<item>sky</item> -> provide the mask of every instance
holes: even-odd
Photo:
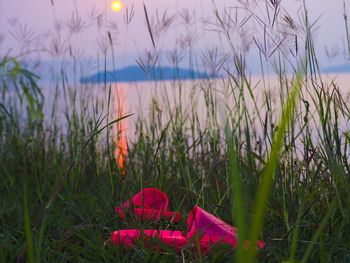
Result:
[[[217,46],[222,49],[229,48],[220,42],[217,32],[207,22],[206,26],[202,22],[215,19],[214,9],[223,10],[238,10],[233,7],[242,6],[241,2],[258,3],[254,10],[259,16],[267,18],[264,6],[264,1],[254,0],[157,0],[123,0],[123,9],[117,13],[112,12],[110,6],[112,0],[0,0],[0,54],[10,53],[14,55],[18,54],[25,48],[17,39],[26,34],[30,42],[30,50],[43,47],[52,52],[55,41],[67,46],[73,46],[73,52],[82,57],[94,56],[108,44],[107,31],[110,31],[112,35],[115,55],[123,57],[126,63],[153,47],[147,26],[143,7],[145,3],[150,20],[154,21],[157,14],[161,18],[166,10],[168,18],[175,14],[186,14],[183,10],[187,9],[190,18],[196,16],[196,20],[190,28],[177,20],[172,24],[170,29],[157,36],[154,31],[155,42],[158,49],[172,49],[177,46],[179,37],[185,39],[186,34],[197,36],[196,50],[203,50],[210,47]],[[343,0],[306,0],[311,22],[319,18],[316,25],[318,29],[314,34],[315,42],[322,48],[327,47],[330,52],[345,45],[345,28],[343,16]],[[301,0],[281,0],[282,12],[288,13],[297,21],[300,16]],[[125,22],[125,11],[134,8],[135,14],[129,26]],[[79,33],[72,32],[74,28],[69,31],[69,23],[73,21],[79,24],[80,17],[82,29]],[[252,28],[252,35],[259,33],[259,25]],[[350,14],[350,0],[346,0],[347,8]],[[104,14],[103,18],[98,21],[98,14]],[[242,16],[247,15],[247,11],[239,11],[246,12]],[[102,24],[101,28],[98,23]]]

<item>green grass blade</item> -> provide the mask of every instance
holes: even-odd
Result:
[[[242,192],[243,187],[241,178],[239,170],[239,160],[238,151],[234,144],[232,132],[226,127],[226,135],[228,147],[229,171],[231,180],[232,190],[233,217],[233,218],[237,218],[233,221],[237,222],[237,226],[239,231],[238,236],[238,241],[237,262],[244,262],[244,251],[243,242],[246,236],[245,225],[245,218],[244,207]]]
[[[24,181],[23,198],[23,210],[24,222],[24,226],[26,241],[26,249],[28,262],[32,262],[31,263],[35,262],[34,254],[33,237],[31,228],[29,211],[28,204],[28,195],[27,186],[25,182]]]
[[[302,79],[300,74],[297,74],[293,82],[292,88],[288,97],[286,105],[283,110],[281,118],[279,122],[278,129],[274,136],[271,153],[270,154],[265,168],[262,174],[262,179],[260,187],[259,187],[256,201],[255,216],[251,224],[250,231],[250,244],[248,252],[247,258],[244,262],[254,262],[256,257],[257,252],[256,245],[256,241],[258,238],[259,232],[263,224],[264,216],[267,208],[268,200],[276,165],[280,155],[283,142],[283,139],[289,123],[293,116],[296,104],[302,85]]]
[[[302,263],[308,262],[308,259],[315,243],[316,241],[320,236],[322,232],[328,221],[333,213],[333,208],[336,202],[336,200],[335,198],[331,205],[329,210],[328,210],[326,214],[322,220],[316,232],[313,236],[301,262]]]

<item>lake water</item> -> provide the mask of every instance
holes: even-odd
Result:
[[[123,130],[130,140],[135,136],[135,124],[138,118],[146,120],[157,118],[164,126],[174,114],[176,109],[181,111],[185,118],[192,118],[195,111],[199,122],[202,126],[211,125],[212,119],[209,115],[207,104],[215,105],[214,114],[219,126],[223,128],[227,118],[238,118],[240,110],[244,99],[258,132],[263,132],[261,122],[266,116],[267,112],[274,116],[272,122],[277,121],[281,107],[281,99],[285,101],[286,95],[279,93],[281,82],[275,76],[265,77],[254,76],[249,80],[255,100],[253,100],[247,88],[244,88],[244,95],[239,98],[239,90],[233,81],[225,79],[206,80],[154,82],[124,83],[110,83],[106,85],[85,85],[74,89],[78,113],[82,108],[86,115],[92,115],[96,111],[107,115],[108,98],[110,102],[109,109],[110,120],[129,113],[135,114],[123,122]],[[54,110],[59,114],[63,125],[65,117],[63,113],[72,111],[72,104],[69,98],[73,97],[73,89],[59,87],[44,89],[45,103],[45,110],[47,117],[55,104]],[[349,101],[350,87],[350,74],[336,74],[327,75],[323,74],[322,78],[324,82],[324,91],[328,86],[330,91],[335,87],[339,87],[345,101]],[[303,87],[302,98],[310,103],[310,111],[313,115],[317,109],[317,102],[311,101],[314,96],[311,80]],[[341,122],[341,128],[344,132],[349,130],[348,120],[343,118]],[[267,90],[272,103],[268,109],[265,98]],[[305,110],[305,103],[301,103],[298,110],[302,115]],[[317,82],[314,87],[319,90],[323,88]],[[57,95],[57,101],[54,105],[54,96]],[[313,133],[317,133],[317,122]],[[158,115],[152,117],[152,112]],[[228,115],[231,111],[232,116]]]

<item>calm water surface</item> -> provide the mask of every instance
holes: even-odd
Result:
[[[281,107],[281,99],[285,100],[285,95],[280,93],[280,81],[275,77],[263,77],[255,76],[250,79],[252,89],[255,100],[253,101],[247,88],[245,88],[244,96],[239,99],[239,90],[234,83],[227,80],[199,80],[175,82],[170,81],[164,82],[114,83],[109,83],[106,87],[102,85],[87,85],[81,86],[76,89],[68,88],[64,89],[61,87],[44,89],[45,103],[45,112],[47,117],[52,110],[58,112],[58,122],[64,125],[66,119],[65,113],[74,111],[72,100],[76,102],[76,112],[83,112],[87,116],[94,116],[93,112],[106,115],[108,111],[110,120],[129,113],[135,114],[124,121],[123,129],[131,140],[135,133],[135,123],[139,117],[148,121],[152,116],[152,112],[156,112],[158,120],[165,125],[175,113],[176,109],[181,111],[184,117],[191,118],[193,111],[197,113],[199,122],[204,125],[211,121],[208,112],[207,104],[213,102],[217,124],[223,126],[228,117],[228,111],[237,119],[244,99],[250,114],[255,121],[259,131],[259,119],[264,118],[268,109],[265,98],[267,90],[271,100],[271,104],[269,108],[277,120]],[[350,74],[334,74],[330,75],[322,75],[325,86],[338,87],[345,100],[349,102],[350,86]],[[310,102],[310,112],[315,113],[318,105],[312,101],[312,85],[308,82],[307,86],[303,87],[303,99]],[[340,127],[346,132],[349,128],[348,121],[343,119]],[[298,110],[302,113],[305,109],[302,103]],[[330,85],[333,81],[337,85]],[[52,121],[48,117],[47,122]]]

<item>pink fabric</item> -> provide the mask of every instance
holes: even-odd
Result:
[[[200,244],[202,250],[206,250],[213,246],[221,243],[224,244],[229,244],[234,249],[237,245],[237,229],[218,218],[206,211],[197,206],[196,205],[190,213],[187,220],[188,230],[187,236],[189,239],[194,238],[195,240],[199,238]]]
[[[131,204],[129,200],[125,202],[119,207],[116,208],[116,212],[118,213],[121,218],[125,218],[125,211],[131,207],[133,207],[133,212],[136,217],[140,219],[149,219],[158,220],[163,217],[167,219],[175,222],[179,221],[181,216],[179,212],[175,212],[167,211],[169,201],[167,195],[163,192],[155,188],[145,188],[131,199]]]
[[[179,250],[186,246],[199,247],[202,252],[210,250],[214,245],[223,244],[229,245],[233,250],[237,245],[237,229],[197,206],[190,212],[187,220],[188,232],[186,236],[179,231],[161,230],[135,230],[137,229],[113,231],[112,240],[116,245],[123,245],[127,247],[132,247],[137,240],[142,239],[146,241],[146,245],[150,247],[157,247],[157,241],[165,245]],[[167,211],[168,203],[168,198],[166,194],[155,188],[145,188],[131,199],[132,206],[128,200],[122,204],[122,206],[116,208],[117,213],[119,213],[121,217],[125,217],[124,210],[134,206],[134,214],[140,218],[153,219],[159,219],[160,217],[171,218],[176,222],[180,219],[180,213]],[[256,245],[262,249],[264,246],[263,242],[259,240]],[[150,239],[154,239],[155,242],[151,242]]]
[[[204,252],[210,250],[214,245],[221,244],[226,244],[233,248],[236,248],[237,238],[236,229],[215,216],[196,206],[190,213],[187,221],[188,229],[187,237],[179,231],[159,230],[121,230],[113,232],[112,237],[112,241],[117,245],[123,245],[130,248],[135,242],[143,237],[146,241],[147,245],[152,244],[147,240],[150,238],[157,240],[169,247],[173,247],[177,250],[179,250],[186,246],[192,246],[197,247],[198,243],[201,251]],[[157,242],[152,243],[156,244]]]
[[[265,246],[265,244],[260,240],[258,240],[257,243],[258,248],[263,249]]]

